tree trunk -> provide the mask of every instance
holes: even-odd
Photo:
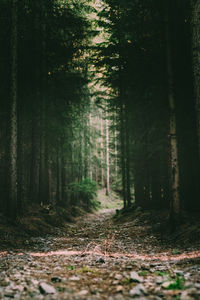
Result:
[[[26,153],[25,155],[24,146],[24,138],[25,140],[24,131],[24,123],[22,120],[23,116],[21,114],[21,120],[20,117],[20,112],[17,114],[19,115],[18,122],[18,145],[17,164],[17,173],[18,181],[17,188],[18,186],[17,197],[17,207],[20,214],[21,214],[25,211],[26,199],[26,195],[27,189],[26,191],[27,184],[27,180],[26,176],[25,171],[28,167],[27,161],[24,160]],[[20,106],[20,110],[22,110],[22,103]],[[19,107],[19,102],[18,105]]]
[[[104,134],[103,121],[103,117],[101,114],[101,144],[100,142],[101,148],[101,183],[103,189],[105,185],[104,180]]]
[[[126,165],[125,158],[126,160],[125,153],[125,136],[124,119],[124,110],[123,103],[120,103],[120,122],[121,126],[120,130],[121,148],[121,166],[122,184],[122,191],[124,204],[124,208],[126,208],[127,204],[126,184]]]
[[[128,107],[126,103],[125,110],[125,125],[126,135],[125,133],[126,139],[126,186],[127,204],[129,208],[131,205],[131,199],[130,182],[130,145],[129,128],[129,120]]]
[[[115,178],[116,183],[118,180],[118,147],[117,132],[116,126],[117,122],[116,118],[117,116],[115,112],[115,120],[114,127],[115,125],[114,134],[114,162]]]
[[[40,124],[41,128],[40,133],[41,131],[40,140],[40,172],[39,193],[40,203],[45,203],[45,204],[49,203],[48,182],[48,150],[46,132],[47,123],[46,119],[47,111],[46,94],[47,90],[47,80],[46,51],[46,17],[47,19],[46,12],[46,4],[44,0],[42,0],[41,3],[41,25],[40,23],[41,29],[41,35],[42,39],[41,50],[41,90],[40,109],[40,113],[41,117]]]
[[[34,43],[35,49],[34,58],[35,68],[34,73],[35,71],[34,78],[34,95],[32,111],[32,147],[31,160],[30,183],[30,197],[32,202],[36,203],[40,202],[39,192],[40,172],[40,147],[41,139],[40,141],[41,121],[41,112],[40,108],[41,94],[41,36],[40,21],[41,23],[40,14],[40,9],[39,5],[36,0],[33,4],[33,10],[35,15],[34,18]]]
[[[65,207],[67,204],[67,195],[66,191],[67,181],[66,166],[66,162],[63,156],[62,155],[61,162],[61,186],[62,192],[61,190],[62,196],[62,202]]]
[[[110,192],[110,163],[109,159],[110,161],[109,152],[109,128],[108,111],[106,107],[106,195],[109,196]]]
[[[62,203],[62,172],[61,161],[60,144],[60,140],[58,141],[57,150],[57,177],[56,184],[57,182],[56,194],[56,198],[57,204],[61,205]]]
[[[170,216],[172,223],[176,223],[179,221],[180,213],[180,208],[179,185],[179,171],[178,152],[177,139],[176,122],[175,105],[174,84],[173,70],[172,63],[172,51],[170,35],[169,11],[169,7],[167,7],[166,12],[166,22],[165,26],[166,34],[166,61],[167,65],[168,85],[168,97],[170,114],[169,119],[169,136],[170,140],[169,145],[170,149],[169,154],[170,155],[169,160],[170,166],[171,188],[171,202],[170,206],[171,206]]]
[[[12,0],[12,15],[11,38],[11,88],[10,111],[10,132],[9,139],[10,137],[9,146],[9,201],[8,214],[11,218],[15,218],[17,213],[17,73],[18,49],[17,51],[18,45],[18,0]]]
[[[200,159],[200,0],[191,0],[192,14],[192,50],[193,64],[194,84],[195,95],[196,105],[197,123],[198,137],[199,157]]]

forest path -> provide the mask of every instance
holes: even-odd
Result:
[[[58,299],[82,299],[95,300],[105,299],[112,300],[135,299],[146,300],[177,299],[185,300],[200,299],[200,280],[199,253],[193,249],[189,249],[180,253],[175,249],[169,247],[160,240],[158,236],[153,233],[144,214],[142,219],[136,216],[133,220],[129,218],[122,222],[117,222],[112,219],[115,213],[115,199],[104,199],[104,192],[100,191],[99,195],[103,207],[100,211],[77,218],[76,223],[71,224],[57,237],[48,236],[44,238],[33,238],[28,241],[30,245],[28,250],[23,249],[0,253],[0,299],[45,299],[49,300]]]

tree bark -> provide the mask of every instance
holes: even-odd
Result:
[[[170,35],[169,11],[169,3],[166,7],[166,18],[165,22],[166,22],[165,26],[166,36],[166,62],[167,66],[168,86],[168,91],[169,111],[170,115],[169,116],[169,139],[170,137],[169,145],[170,149],[169,154],[170,155],[169,160],[170,166],[171,188],[171,200],[170,209],[171,207],[170,215],[171,221],[176,224],[179,220],[180,214],[180,207],[179,184],[179,172],[178,149],[177,140],[176,119],[175,106],[174,83],[174,79],[172,61],[172,51]]]
[[[199,157],[200,159],[200,0],[191,0],[192,16],[192,20],[191,24],[192,28],[192,50],[193,64],[194,84],[195,95],[196,105],[197,123],[198,139]]]
[[[11,38],[11,88],[10,111],[10,132],[9,139],[10,137],[9,146],[9,201],[8,214],[11,218],[15,218],[17,213],[17,85],[18,53],[18,0],[12,0],[12,15]]]
[[[101,150],[101,184],[103,189],[105,185],[104,180],[104,146],[103,148],[104,142],[104,132],[103,121],[103,117],[101,114],[101,144],[100,142]]]
[[[128,107],[126,103],[125,108],[125,125],[126,135],[125,133],[126,139],[126,186],[127,204],[129,208],[131,205],[131,199],[130,182],[130,145],[129,128],[129,120]]]
[[[114,133],[114,162],[115,178],[116,183],[118,180],[118,147],[117,132],[116,126],[117,124],[117,114],[115,111],[115,115],[114,126],[115,126]]]
[[[34,95],[32,111],[32,147],[31,160],[30,183],[30,197],[32,202],[36,203],[40,202],[39,192],[40,172],[40,145],[41,141],[40,137],[41,125],[41,108],[40,104],[41,98],[41,31],[40,24],[41,20],[40,15],[40,9],[39,5],[37,1],[33,2],[34,20],[34,44],[35,48],[34,59],[35,66],[34,81]]]
[[[56,194],[56,198],[57,204],[61,205],[62,203],[62,175],[61,158],[60,139],[58,140],[57,151],[57,177],[56,184],[57,182]]]
[[[110,165],[109,148],[109,127],[108,110],[106,106],[106,195],[109,196],[110,192]]]
[[[121,166],[122,184],[122,192],[123,196],[124,208],[126,208],[127,204],[126,184],[126,165],[125,158],[126,160],[125,153],[125,136],[124,119],[124,108],[123,103],[120,103],[120,122],[121,126],[120,131],[121,149]]]

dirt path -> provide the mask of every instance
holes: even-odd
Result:
[[[198,249],[189,249],[181,253],[175,254],[175,250],[161,243],[157,236],[151,232],[150,226],[142,220],[138,218],[121,223],[114,222],[112,217],[115,213],[115,208],[105,208],[97,213],[78,218],[76,223],[68,225],[59,237],[33,238],[27,242],[29,250],[12,251],[0,253],[0,299],[66,299],[86,299],[90,300],[101,299],[117,300],[128,299],[153,299],[157,300],[164,299],[177,299],[185,300],[200,299],[200,274],[199,259],[200,255]],[[108,204],[112,207],[112,201]]]

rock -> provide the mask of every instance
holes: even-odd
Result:
[[[166,266],[158,266],[154,267],[154,269],[155,271],[166,272],[167,270]]]
[[[184,285],[186,289],[187,288],[188,290],[188,288],[192,288],[193,287],[193,283],[189,281],[185,281]]]
[[[169,284],[173,284],[175,282],[171,281],[167,281],[165,282],[164,282],[161,286],[166,289],[171,285]]]
[[[133,266],[131,265],[127,265],[126,268],[128,270],[132,270],[133,268]]]
[[[163,278],[160,276],[156,278],[156,283],[159,285],[163,283]]]
[[[0,281],[0,286],[5,287],[9,285],[10,284],[8,279]]]
[[[149,270],[150,268],[148,264],[143,263],[141,266],[141,269],[144,270]]]
[[[174,270],[174,272],[175,274],[180,276],[184,276],[184,272],[181,270]]]
[[[195,288],[200,289],[200,283],[196,283],[194,284]]]
[[[32,279],[30,283],[32,283],[34,285],[38,285],[39,283],[39,281],[35,279]]]
[[[105,261],[101,256],[100,258],[96,260],[96,263],[105,263]]]
[[[56,293],[56,289],[52,286],[44,282],[42,283],[40,283],[39,288],[40,292],[43,294],[54,294]]]
[[[141,284],[139,284],[136,286],[132,289],[131,289],[129,293],[131,297],[143,296],[143,295],[147,294],[145,287]]]
[[[62,281],[60,277],[52,277],[51,280],[53,282],[61,282]]]
[[[119,285],[116,287],[116,292],[122,292],[123,290],[123,286]]]
[[[15,285],[17,286],[13,286],[12,289],[13,290],[23,292],[24,291],[24,287],[21,285]]]
[[[120,274],[116,274],[114,278],[117,280],[122,280],[123,276]]]
[[[197,295],[197,290],[194,288],[190,288],[192,289],[189,289],[183,292],[181,295],[180,299],[183,300],[194,300],[195,298],[196,293]]]
[[[79,296],[84,296],[88,294],[88,290],[82,290],[75,295]]]
[[[69,278],[69,280],[74,281],[79,281],[80,279],[81,278],[77,276],[73,276]]]
[[[140,283],[143,282],[143,279],[139,276],[137,272],[133,271],[130,273],[130,279],[131,281]]]
[[[14,298],[15,296],[15,294],[14,293],[10,291],[9,293],[9,291],[5,293],[4,296],[8,298]],[[4,298],[3,297],[3,299],[4,299]]]
[[[114,285],[118,285],[119,283],[119,281],[117,280],[115,280],[111,283]]]

